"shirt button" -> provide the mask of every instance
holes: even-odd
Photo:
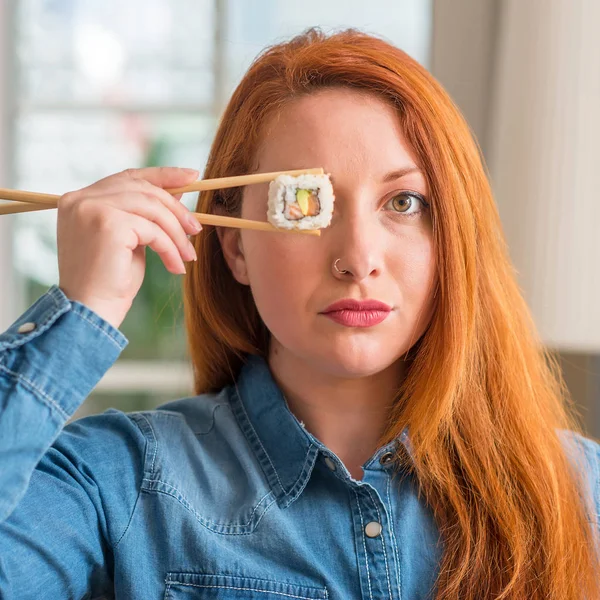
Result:
[[[391,452],[385,452],[380,458],[380,464],[384,465],[387,464],[393,460],[394,454]]]
[[[327,466],[330,470],[334,471],[336,470],[336,466],[334,462],[330,457],[326,456],[324,459],[325,462]]]
[[[20,325],[18,329],[18,333],[28,333],[32,331],[36,328],[36,324],[32,322],[27,322],[21,325]]]
[[[373,521],[367,524],[365,528],[365,532],[368,537],[373,538],[379,536],[382,530],[381,523]]]

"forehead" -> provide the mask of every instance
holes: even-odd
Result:
[[[261,167],[275,170],[316,166],[322,166],[327,170],[350,170],[387,171],[411,164],[416,164],[414,154],[405,139],[397,112],[390,104],[374,95],[345,88],[335,88],[320,91],[298,98],[288,103],[266,123],[257,157]]]

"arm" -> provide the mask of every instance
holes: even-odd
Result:
[[[83,598],[89,593],[111,593],[112,549],[126,530],[139,489],[144,443],[143,437],[132,421],[122,413],[115,411],[73,422],[62,431],[66,422],[117,358],[128,341],[121,333],[82,304],[69,301],[59,288],[53,286],[6,332],[0,336],[0,596],[8,600],[30,598]],[[18,333],[22,323],[36,323],[30,332]]]
[[[89,394],[104,374],[116,360],[128,342],[123,335],[82,304],[69,301],[60,289],[54,286],[35,302],[0,338],[0,523],[6,519],[23,496],[34,468],[56,438],[66,422]],[[32,331],[20,333],[19,328],[26,323],[32,323],[36,326]]]
[[[0,338],[0,597],[7,600],[30,598],[83,598],[111,592],[112,552],[127,529],[140,486],[143,439],[134,421],[116,410],[74,423],[60,430],[121,353],[127,341],[118,330],[142,284],[145,271],[145,246],[157,252],[170,273],[185,273],[184,261],[196,258],[195,248],[186,236],[198,233],[197,219],[165,189],[181,187],[198,178],[197,170],[164,167],[128,170],[107,177],[87,187],[64,195],[58,200],[57,235],[60,288],[54,286]]]

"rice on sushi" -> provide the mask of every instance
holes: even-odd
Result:
[[[281,175],[269,183],[269,189],[267,218],[269,222],[276,227],[287,229],[316,229],[327,227],[330,223],[333,211],[334,195],[329,175],[316,175],[304,174],[299,176]]]

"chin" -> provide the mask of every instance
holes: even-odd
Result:
[[[333,376],[342,379],[360,379],[370,377],[382,372],[390,366],[385,364],[369,365],[361,364],[359,365],[348,362],[338,362],[334,363],[331,361],[327,363],[321,362],[316,368]]]
[[[399,353],[390,353],[388,348],[353,348],[348,345],[344,348],[329,348],[325,345],[309,355],[309,360],[316,369],[334,376],[346,379],[357,379],[372,376],[389,368],[399,360]]]
[[[369,335],[346,335],[342,336],[326,335],[307,336],[305,331],[295,331],[293,336],[289,331],[283,331],[281,337],[274,335],[272,339],[274,352],[281,357],[288,355],[286,360],[303,362],[312,371],[345,379],[358,379],[375,375],[384,371],[402,359],[408,349],[408,339],[405,345],[399,346],[397,337]]]

